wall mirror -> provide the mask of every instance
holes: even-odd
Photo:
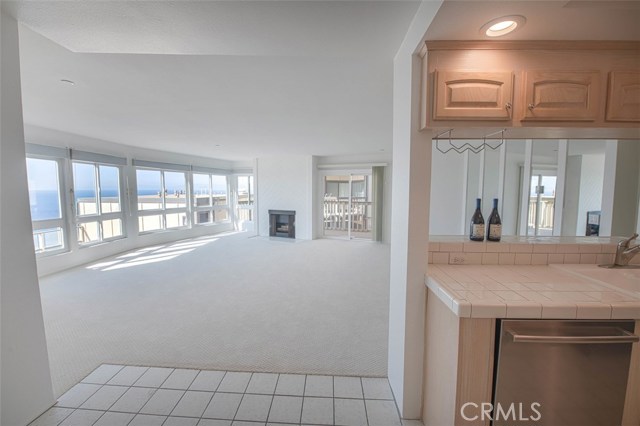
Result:
[[[484,140],[448,140],[457,147],[466,145],[473,148],[460,153],[455,150],[437,149],[435,140],[433,145],[430,216],[430,235],[466,235],[477,197],[482,200],[482,210],[486,220],[490,212],[493,198],[498,198],[504,236],[550,237],[555,236],[590,237],[624,236],[640,231],[640,141],[631,140],[561,139],[507,139],[498,143],[488,143]]]

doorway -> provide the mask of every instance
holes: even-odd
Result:
[[[373,216],[374,212],[372,175],[371,171],[359,171],[350,173],[325,175],[323,181],[323,236],[330,238],[356,239],[371,240],[373,236]]]
[[[527,235],[532,236],[550,236],[554,235],[554,221],[555,209],[557,176],[555,171],[542,171],[534,170],[531,177],[529,191],[528,219],[527,226]]]

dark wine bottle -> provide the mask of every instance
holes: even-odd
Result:
[[[498,212],[498,200],[496,197],[493,201],[493,208],[491,213],[487,222],[487,241],[500,241],[501,237],[501,220],[500,216]]]
[[[485,232],[485,224],[483,216],[481,210],[481,200],[479,197],[476,201],[476,209],[471,219],[470,226],[470,240],[475,241],[483,241]]]

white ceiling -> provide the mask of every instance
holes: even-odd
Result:
[[[523,15],[526,19],[525,25],[512,33],[499,38],[503,40],[640,40],[640,1],[636,0],[567,0],[492,1],[469,0],[444,0],[427,32],[427,40],[480,40],[491,39],[479,31],[481,27],[493,19],[509,15]]]
[[[24,117],[26,123],[133,146],[235,160],[288,153],[307,155],[353,155],[392,150],[392,60],[419,5],[413,1],[92,1],[2,1],[2,7],[22,23],[20,35]],[[512,37],[518,39],[640,39],[639,2],[597,1],[508,1],[490,2],[446,0],[428,31],[428,39],[479,39],[478,29],[489,19],[513,13],[526,15],[528,23]],[[60,79],[74,80],[75,86],[64,85]]]
[[[20,32],[24,119],[26,123],[134,146],[234,160],[281,154],[350,155],[392,150],[392,59],[417,9],[417,2],[120,2],[25,2],[4,4],[22,23]],[[61,79],[74,80],[74,87],[60,83]]]
[[[370,56],[391,58],[395,53],[419,5],[416,1],[143,1],[29,1],[9,2],[4,6],[13,16],[30,28],[73,52],[107,53],[282,56]]]

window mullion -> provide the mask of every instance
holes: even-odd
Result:
[[[98,165],[94,163],[93,166],[94,166],[95,184],[96,199],[97,207],[96,205],[97,214],[97,218],[98,228],[97,226],[98,233],[98,237],[97,242],[103,241],[103,237],[102,216],[101,188],[99,169]]]

